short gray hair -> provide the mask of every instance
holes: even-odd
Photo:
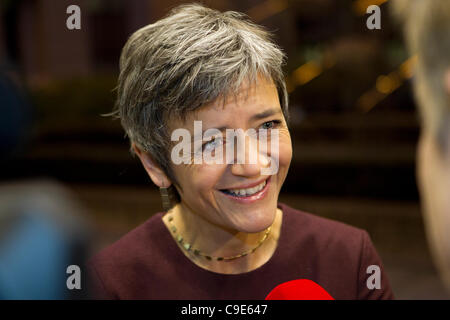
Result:
[[[417,63],[415,71],[415,91],[424,127],[435,136],[441,149],[446,148],[450,142],[448,138],[450,131],[450,108],[449,97],[444,86],[444,73],[450,69],[450,0],[396,0],[392,4],[395,13],[403,23],[405,37],[411,54],[417,54]]]
[[[221,12],[196,4],[180,5],[171,10],[165,18],[144,27],[133,33],[123,48],[120,60],[120,74],[118,82],[118,97],[114,114],[119,118],[131,142],[150,155],[173,182],[177,184],[170,165],[170,137],[167,124],[170,117],[175,116],[185,119],[187,113],[193,111],[206,104],[232,94],[236,95],[244,81],[256,82],[259,74],[273,81],[277,89],[283,114],[288,121],[288,99],[282,67],[285,62],[285,54],[272,40],[272,34],[250,21],[245,14],[231,11]]]

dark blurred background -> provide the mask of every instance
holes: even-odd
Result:
[[[294,155],[289,174],[279,200],[296,208],[341,221],[367,230],[382,257],[397,299],[448,299],[432,264],[424,232],[415,177],[415,149],[419,132],[418,121],[410,85],[414,60],[407,55],[400,31],[389,14],[388,0],[216,0],[202,3],[220,10],[235,10],[245,12],[256,22],[273,31],[277,42],[289,56],[285,69],[290,95],[291,129]],[[0,120],[1,125],[10,137],[3,144],[8,156],[2,160],[0,174],[3,183],[39,178],[51,178],[64,184],[87,210],[85,214],[96,230],[95,251],[109,244],[162,209],[158,192],[137,160],[129,154],[129,146],[119,122],[100,115],[113,110],[120,52],[129,35],[139,28],[157,20],[183,1],[121,0],[1,0],[0,47],[0,76],[8,85],[3,97],[12,92],[20,92],[20,111],[13,122]],[[81,30],[67,30],[66,25],[66,9],[71,3],[81,7]],[[368,30],[366,8],[372,4],[379,4],[381,9],[381,30]]]

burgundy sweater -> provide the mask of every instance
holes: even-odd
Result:
[[[393,293],[379,257],[366,231],[338,222],[293,209],[281,203],[277,206],[283,211],[281,232],[277,248],[270,260],[255,270],[241,274],[220,274],[206,270],[196,265],[188,259],[177,245],[162,220],[163,212],[158,213],[92,258],[88,264],[90,279],[94,289],[95,298],[108,299],[264,299],[271,290],[281,283],[297,279],[310,279],[320,285],[335,299],[393,299]],[[376,265],[381,268],[381,289],[368,289],[366,282],[373,272],[366,274],[367,266]]]

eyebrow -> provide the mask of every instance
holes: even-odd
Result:
[[[258,120],[259,120],[278,114],[282,114],[282,112],[280,108],[271,108],[273,109],[269,109],[255,115],[251,116],[250,121],[252,122]],[[229,128],[230,127],[224,126],[221,127],[217,128],[221,132]],[[208,128],[208,129],[203,130],[202,135],[203,137],[204,132],[212,128]]]
[[[280,108],[272,108],[274,109],[269,109],[257,114],[253,115],[250,119],[250,121],[260,120],[276,114],[280,114],[282,113]]]

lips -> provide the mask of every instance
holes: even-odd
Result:
[[[267,181],[270,177],[269,178],[265,178],[260,180],[256,182],[246,184],[234,187],[230,187],[229,189],[240,189],[251,188],[256,186],[262,183],[262,182]]]
[[[263,182],[255,183],[251,184],[250,187],[238,189],[223,189],[219,191],[226,196],[226,197],[242,203],[247,203],[262,199],[267,193],[269,188],[271,178],[267,179],[262,181]]]
[[[244,197],[246,196],[250,196],[255,194],[264,188],[266,184],[266,180],[264,180],[264,181],[257,185],[253,187],[249,188],[229,189],[220,190],[223,191],[225,193],[230,194],[236,196]]]

